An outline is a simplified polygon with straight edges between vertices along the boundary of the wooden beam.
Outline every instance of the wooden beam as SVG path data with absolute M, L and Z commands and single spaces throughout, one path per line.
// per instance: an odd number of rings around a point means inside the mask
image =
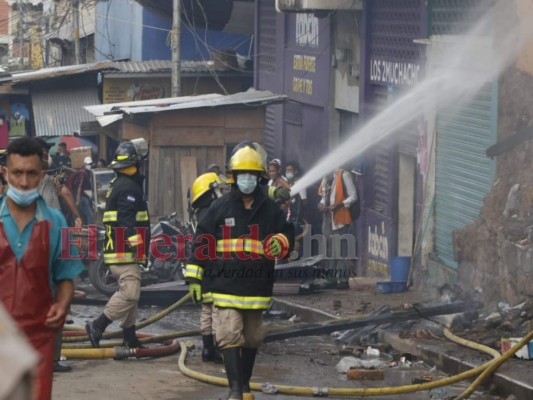
M 223 109 L 193 109 L 169 111 L 156 114 L 152 120 L 152 124 L 155 129 L 169 127 L 190 126 L 188 127 L 204 126 L 215 127 L 220 126 L 220 127 L 224 126 L 225 119 Z
M 161 146 L 224 146 L 224 129 L 220 128 L 200 127 L 176 127 L 174 128 L 160 128 L 155 130 L 152 139 L 152 145 Z
M 225 117 L 225 122 L 224 126 L 227 128 L 258 128 L 263 129 L 265 124 L 265 107 L 256 107 L 258 108 L 238 109 L 230 109 L 226 110 Z
M 122 139 L 129 140 L 139 138 L 143 138 L 148 141 L 150 137 L 149 130 L 148 128 L 131 122 L 123 121 L 122 126 Z
M 188 220 L 188 203 L 187 194 L 188 190 L 192 185 L 197 176 L 196 157 L 180 157 L 180 168 L 181 180 L 182 194 L 181 198 L 182 202 L 182 211 L 183 221 Z
M 249 140 L 254 142 L 263 143 L 264 131 L 263 129 L 256 129 L 244 128 L 240 129 L 234 128 L 232 129 L 226 129 L 224 136 L 224 140 L 226 144 L 236 144 L 246 140 Z
M 448 304 L 425 307 L 421 306 L 414 310 L 400 311 L 387 314 L 361 318 L 345 319 L 326 324 L 316 324 L 308 325 L 304 327 L 292 328 L 277 332 L 271 333 L 265 336 L 264 343 L 295 337 L 311 336 L 327 334 L 336 331 L 344 331 L 349 329 L 358 328 L 370 325 L 379 325 L 420 319 L 440 315 L 448 315 L 463 312 L 466 310 L 473 310 L 480 307 L 479 303 L 472 302 L 469 304 L 460 302 Z
M 159 198 L 159 160 L 160 156 L 159 152 L 159 148 L 155 146 L 150 146 L 150 154 L 148 158 L 149 162 L 148 196 L 149 212 L 152 217 L 159 216 L 160 199 Z

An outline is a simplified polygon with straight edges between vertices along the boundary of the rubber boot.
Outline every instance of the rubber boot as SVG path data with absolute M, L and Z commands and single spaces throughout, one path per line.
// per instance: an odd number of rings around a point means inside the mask
M 99 347 L 99 343 L 108 325 L 113 322 L 102 313 L 101 315 L 94 320 L 90 322 L 85 325 L 85 329 L 86 331 L 92 346 L 95 347 Z
M 214 360 L 213 360 L 215 364 L 223 364 L 224 362 L 221 352 L 219 348 L 216 344 L 216 340 L 214 346 Z
M 257 349 L 243 348 L 242 355 L 243 363 L 242 361 L 243 369 L 243 400 L 254 400 L 255 397 L 250 388 L 250 381 L 252 374 L 255 362 L 257 351 Z
M 242 348 L 238 347 L 233 347 L 235 348 L 222 349 L 222 351 L 226 373 L 229 384 L 229 394 L 226 400 L 242 400 L 243 396 L 243 375 L 242 356 L 241 354 Z
M 132 326 L 127 328 L 123 328 L 123 335 L 124 339 L 123 343 L 124 347 L 131 348 L 129 349 L 136 348 L 143 348 L 142 344 L 141 344 L 136 335 L 136 326 L 134 325 Z
M 202 361 L 204 362 L 208 362 L 215 361 L 215 349 L 214 338 L 212 334 L 210 335 L 202 335 L 203 344 L 202 355 Z

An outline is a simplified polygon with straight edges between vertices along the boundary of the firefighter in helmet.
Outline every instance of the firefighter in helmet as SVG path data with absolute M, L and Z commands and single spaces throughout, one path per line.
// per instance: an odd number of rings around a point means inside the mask
M 137 338 L 135 325 L 141 286 L 140 265 L 146 265 L 149 250 L 150 238 L 150 223 L 147 206 L 143 190 L 143 177 L 139 170 L 141 162 L 147 157 L 148 147 L 145 139 L 136 139 L 120 144 L 117 149 L 113 160 L 110 166 L 116 173 L 106 197 L 106 204 L 103 220 L 106 230 L 106 238 L 104 244 L 104 262 L 118 283 L 118 290 L 109 300 L 102 314 L 94 320 L 86 324 L 86 330 L 92 345 L 97 348 L 107 326 L 113 321 L 120 320 L 124 338 L 124 345 L 130 348 L 140 347 L 140 343 Z
M 294 233 L 293 226 L 286 221 L 286 215 L 267 195 L 260 182 L 266 175 L 264 158 L 253 145 L 243 145 L 233 152 L 228 167 L 230 191 L 214 201 L 198 224 L 191 257 L 187 266 L 186 277 L 189 284 L 189 290 L 195 301 L 201 301 L 203 291 L 211 294 L 216 316 L 216 342 L 222 353 L 229 385 L 229 399 L 254 399 L 249 386 L 257 350 L 263 339 L 262 312 L 269 307 L 272 296 L 275 259 L 287 257 L 293 245 Z
M 220 188 L 221 183 L 217 174 L 213 172 L 208 172 L 199 176 L 193 183 L 191 190 L 191 196 L 192 220 L 194 228 L 198 227 L 198 222 L 205 216 L 212 202 L 216 199 L 222 196 Z M 203 344 L 202 355 L 202 361 L 207 362 L 213 361 L 216 363 L 222 363 L 222 358 L 214 340 L 216 322 L 214 318 L 212 298 L 210 293 L 202 291 L 202 306 L 200 318 L 200 326 Z M 202 287 L 207 287 L 207 277 L 202 282 Z
M 260 157 L 260 162 L 262 167 L 262 171 L 259 176 L 258 183 L 263 191 L 267 194 L 269 198 L 278 202 L 284 202 L 289 200 L 291 196 L 290 188 L 267 186 L 269 180 L 267 162 L 267 154 L 264 148 L 256 142 L 248 141 L 243 141 L 235 146 L 230 157 L 233 157 L 240 149 L 248 147 L 254 149 Z M 227 184 L 234 183 L 232 176 L 230 164 L 229 166 L 228 164 L 226 173 L 229 178 L 227 180 Z

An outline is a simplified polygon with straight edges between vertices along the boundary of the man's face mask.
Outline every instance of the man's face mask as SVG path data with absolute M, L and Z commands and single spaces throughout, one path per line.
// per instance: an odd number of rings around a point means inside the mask
M 257 185 L 257 176 L 253 174 L 247 173 L 243 173 L 245 174 L 238 174 L 237 177 L 237 185 L 242 194 L 251 194 L 255 189 Z
M 38 188 L 27 190 L 16 189 L 16 188 L 12 186 L 8 182 L 8 189 L 6 195 L 14 202 L 21 207 L 26 207 L 33 203 L 37 199 L 39 195 Z

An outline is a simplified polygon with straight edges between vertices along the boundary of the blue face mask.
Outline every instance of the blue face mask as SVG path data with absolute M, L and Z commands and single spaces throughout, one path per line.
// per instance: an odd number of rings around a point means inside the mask
M 243 174 L 238 174 L 237 177 L 237 185 L 242 194 L 251 194 L 255 189 L 257 185 L 257 176 L 249 173 L 245 173 Z
M 23 190 L 17 189 L 12 186 L 8 183 L 8 189 L 6 195 L 14 202 L 19 206 L 26 207 L 33 203 L 37 199 L 39 195 L 38 188 L 27 190 Z

